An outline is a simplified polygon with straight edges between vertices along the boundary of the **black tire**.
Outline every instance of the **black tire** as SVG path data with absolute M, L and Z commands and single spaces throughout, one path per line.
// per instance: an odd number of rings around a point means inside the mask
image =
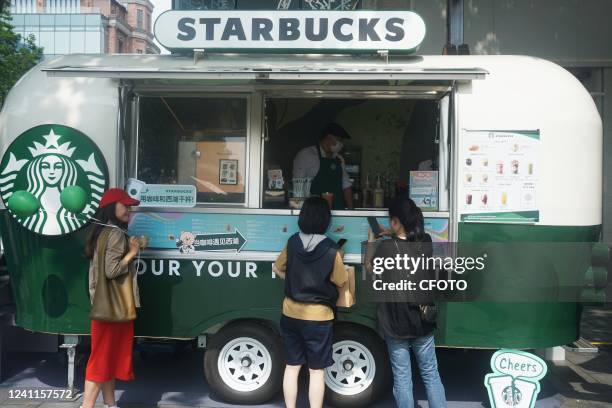
M 255 322 L 238 322 L 225 327 L 212 337 L 204 355 L 204 372 L 209 385 L 214 393 L 227 402 L 237 404 L 261 404 L 273 398 L 279 391 L 282 386 L 282 379 L 284 364 L 279 335 L 270 328 Z M 242 356 L 239 363 L 250 364 L 242 373 L 243 383 L 241 384 L 235 369 L 232 371 L 231 365 L 234 360 L 233 355 L 238 355 L 240 352 Z M 261 384 L 257 384 L 257 378 L 251 378 L 257 373 L 262 373 L 262 377 L 268 378 Z M 242 340 L 234 347 L 230 347 L 231 342 L 236 342 L 241 338 L 247 341 Z M 249 349 L 249 344 L 254 347 Z M 255 359 L 259 359 L 259 365 Z M 224 359 L 223 363 L 220 358 Z
M 391 389 L 391 369 L 387 351 L 384 341 L 371 329 L 354 324 L 340 323 L 334 328 L 334 342 L 333 351 L 334 365 L 327 368 L 325 373 L 326 383 L 325 399 L 328 404 L 332 406 L 341 408 L 348 407 L 361 407 L 370 406 L 376 402 L 384 392 Z M 343 373 L 357 374 L 352 380 L 341 380 L 343 374 L 342 369 L 342 363 L 354 364 L 352 369 Z M 342 382 L 346 381 L 346 388 L 338 390 Z M 364 389 L 358 390 L 360 382 L 365 382 Z M 373 377 L 368 378 L 369 370 L 373 370 Z M 351 350 L 355 350 L 355 355 L 345 354 Z M 351 344 L 357 345 L 359 348 L 351 348 Z M 356 358 L 361 361 L 350 361 Z M 359 352 L 359 350 L 365 351 L 365 353 Z M 353 381 L 352 385 L 348 381 Z

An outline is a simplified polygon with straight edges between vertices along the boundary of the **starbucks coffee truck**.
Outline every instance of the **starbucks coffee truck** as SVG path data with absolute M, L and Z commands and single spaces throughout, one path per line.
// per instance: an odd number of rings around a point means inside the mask
M 302 148 L 316 148 L 322 129 L 332 121 L 342 126 L 350 136 L 341 154 L 353 201 L 335 209 L 328 235 L 337 240 L 345 237 L 344 262 L 356 268 L 357 304 L 338 310 L 335 324 L 334 365 L 326 369 L 329 403 L 338 406 L 370 406 L 390 385 L 390 370 L 384 342 L 376 330 L 376 304 L 365 300 L 363 290 L 372 282 L 362 265 L 361 242 L 367 239 L 368 216 L 387 224 L 384 204 L 397 195 L 410 195 L 423 209 L 426 229 L 436 243 L 474 244 L 485 251 L 499 245 L 528 243 L 583 243 L 589 249 L 576 258 L 557 250 L 559 259 L 513 256 L 491 263 L 486 280 L 465 274 L 467 284 L 484 294 L 499 293 L 509 298 L 457 296 L 454 302 L 440 302 L 436 343 L 443 347 L 482 348 L 547 348 L 570 343 L 579 337 L 581 301 L 602 301 L 599 290 L 605 285 L 607 249 L 592 256 L 592 243 L 599 241 L 602 221 L 602 122 L 590 95 L 572 75 L 555 64 L 537 58 L 514 56 L 422 56 L 414 54 L 425 35 L 424 21 L 413 12 L 168 11 L 154 25 L 158 41 L 177 52 L 172 55 L 66 55 L 46 60 L 27 73 L 10 92 L 0 115 L 0 227 L 16 308 L 16 324 L 30 331 L 61 334 L 72 358 L 78 338 L 89 335 L 88 260 L 82 255 L 86 234 L 105 188 L 120 186 L 142 202 L 131 214 L 129 234 L 148 237 L 149 245 L 136 260 L 142 305 L 135 323 L 135 335 L 144 339 L 194 339 L 206 350 L 202 368 L 213 391 L 228 402 L 252 404 L 266 402 L 280 390 L 283 365 L 278 329 L 284 282 L 272 273 L 272 265 L 288 238 L 297 231 L 297 216 L 313 179 L 294 173 L 294 158 Z M 525 287 L 556 293 L 556 297 L 519 299 Z M 580 281 L 580 296 L 569 300 L 560 293 Z

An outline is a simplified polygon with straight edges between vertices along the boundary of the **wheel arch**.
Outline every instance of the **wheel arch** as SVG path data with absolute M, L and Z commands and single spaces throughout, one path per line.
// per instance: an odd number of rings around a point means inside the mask
M 278 310 L 252 310 L 247 312 L 239 310 L 237 311 L 231 311 L 214 316 L 202 321 L 195 325 L 191 331 L 194 337 L 201 335 L 214 335 L 222 329 L 234 324 L 248 322 L 254 322 L 268 327 L 278 333 L 278 321 L 280 314 Z

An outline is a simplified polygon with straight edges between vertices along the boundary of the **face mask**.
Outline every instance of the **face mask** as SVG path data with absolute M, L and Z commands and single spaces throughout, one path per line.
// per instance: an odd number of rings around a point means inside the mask
M 335 145 L 331 146 L 331 151 L 335 154 L 339 153 L 342 149 L 343 148 L 343 144 L 342 143 L 338 141 Z

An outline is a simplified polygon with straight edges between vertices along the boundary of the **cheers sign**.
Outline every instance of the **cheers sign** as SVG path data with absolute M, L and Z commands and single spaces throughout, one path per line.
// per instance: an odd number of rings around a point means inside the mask
M 164 13 L 156 20 L 154 30 L 157 40 L 164 46 L 170 49 L 200 49 L 220 51 L 259 50 L 270 52 L 288 52 L 315 53 L 339 51 L 348 52 L 387 50 L 391 52 L 414 52 L 423 40 L 426 32 L 424 20 L 415 13 L 407 11 L 386 12 L 382 11 L 212 11 L 172 10 Z

